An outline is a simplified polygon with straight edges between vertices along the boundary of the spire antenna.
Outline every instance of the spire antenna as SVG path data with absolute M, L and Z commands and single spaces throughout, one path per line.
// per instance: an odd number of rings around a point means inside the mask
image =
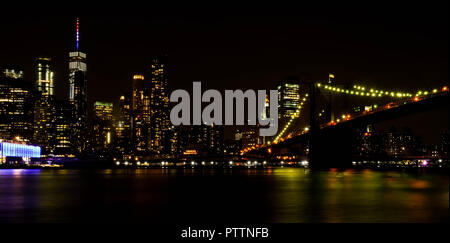
M 76 23 L 76 50 L 79 50 L 79 19 L 77 16 Z

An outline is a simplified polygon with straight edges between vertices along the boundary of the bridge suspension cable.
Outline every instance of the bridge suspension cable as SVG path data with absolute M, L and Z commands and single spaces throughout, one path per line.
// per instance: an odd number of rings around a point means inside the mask
M 286 132 L 288 128 L 292 125 L 293 121 L 300 116 L 300 113 L 303 107 L 305 101 L 306 103 L 308 95 L 307 93 L 299 105 L 296 110 L 290 118 L 288 122 L 279 133 L 272 142 L 273 143 L 278 143 L 278 142 L 283 136 Z M 267 143 L 270 144 L 270 142 Z
M 374 97 L 378 98 L 382 97 L 399 98 L 406 98 L 416 96 L 418 97 L 440 92 L 440 89 L 435 89 L 423 91 L 420 90 L 414 93 L 416 94 L 406 92 L 390 91 L 382 90 L 378 89 L 370 88 L 360 85 L 354 85 L 352 89 L 341 88 L 336 86 L 330 85 L 329 84 L 323 85 L 319 82 L 316 87 L 323 88 L 328 91 L 338 94 L 352 95 L 364 97 Z M 443 86 L 442 91 L 446 91 L 443 89 L 449 89 Z

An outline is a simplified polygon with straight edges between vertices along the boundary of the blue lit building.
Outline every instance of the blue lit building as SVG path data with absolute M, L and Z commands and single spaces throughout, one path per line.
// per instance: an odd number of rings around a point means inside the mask
M 41 156 L 41 148 L 38 146 L 34 146 L 23 144 L 12 143 L 6 142 L 0 142 L 0 164 L 12 162 L 26 162 L 24 163 L 30 162 L 32 158 L 33 159 L 40 158 Z

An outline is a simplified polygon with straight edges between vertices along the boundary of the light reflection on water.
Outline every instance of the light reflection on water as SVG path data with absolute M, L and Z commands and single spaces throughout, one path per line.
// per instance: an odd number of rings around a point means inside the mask
M 342 172 L 331 171 L 315 172 L 299 168 L 247 169 L 135 169 L 75 170 L 57 169 L 53 170 L 21 169 L 0 169 L 0 222 L 107 222 L 132 223 L 217 222 L 414 222 L 448 222 L 449 210 L 449 180 L 448 175 L 401 173 L 403 172 L 379 172 L 368 170 L 359 171 L 349 170 Z

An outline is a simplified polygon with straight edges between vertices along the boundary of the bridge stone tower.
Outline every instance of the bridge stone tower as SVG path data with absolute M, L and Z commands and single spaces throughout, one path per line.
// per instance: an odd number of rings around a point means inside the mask
M 320 91 L 316 87 L 316 83 L 312 82 L 309 85 L 310 93 L 309 91 L 310 101 L 310 117 L 309 143 L 309 152 L 308 154 L 310 167 L 317 170 L 329 168 L 346 168 L 351 166 L 352 127 L 343 124 L 337 128 L 328 128 L 320 129 L 317 122 L 317 98 Z

